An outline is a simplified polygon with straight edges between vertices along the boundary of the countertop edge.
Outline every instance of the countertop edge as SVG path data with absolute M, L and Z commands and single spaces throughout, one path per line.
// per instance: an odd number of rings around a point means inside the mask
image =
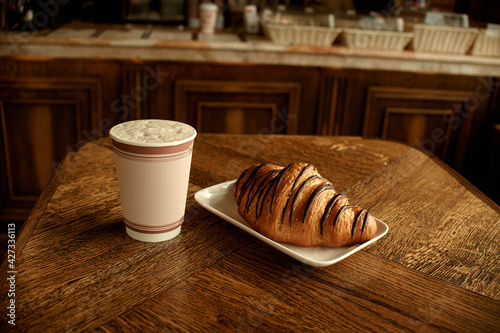
M 278 45 L 269 42 L 203 41 L 196 40 L 188 41 L 142 40 L 138 39 L 122 40 L 75 38 L 30 37 L 14 34 L 0 36 L 0 57 L 24 58 L 87 59 L 158 61 L 179 61 L 217 63 L 271 65 L 378 70 L 476 76 L 500 76 L 500 58 L 465 55 L 451 55 L 420 53 L 409 50 L 399 51 L 388 51 L 353 49 L 338 45 L 327 47 Z

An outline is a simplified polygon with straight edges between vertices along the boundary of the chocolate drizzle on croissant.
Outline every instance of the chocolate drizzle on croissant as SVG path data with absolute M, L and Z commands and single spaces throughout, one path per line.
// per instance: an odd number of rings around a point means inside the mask
M 344 195 L 336 192 L 334 186 L 326 179 L 322 177 L 312 165 L 303 163 L 293 163 L 284 168 L 280 166 L 269 164 L 263 164 L 250 167 L 242 173 L 235 184 L 234 192 L 239 214 L 252 225 L 255 230 L 276 241 L 289 242 L 304 246 L 311 246 L 320 245 L 333 247 L 350 245 L 367 241 L 373 237 L 377 229 L 376 222 L 366 209 L 351 205 Z

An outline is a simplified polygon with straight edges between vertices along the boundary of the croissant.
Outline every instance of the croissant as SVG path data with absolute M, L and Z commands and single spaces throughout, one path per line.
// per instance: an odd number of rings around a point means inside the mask
M 258 232 L 275 241 L 291 243 L 303 246 L 321 246 L 334 247 L 347 246 L 365 242 L 374 237 L 377 230 L 377 225 L 375 220 L 366 209 L 351 205 L 348 200 L 343 194 L 336 192 L 331 182 L 321 176 L 313 165 L 304 163 L 292 163 L 286 167 L 270 164 L 255 165 L 245 170 L 237 180 L 234 187 L 234 194 L 238 209 L 238 213 Z

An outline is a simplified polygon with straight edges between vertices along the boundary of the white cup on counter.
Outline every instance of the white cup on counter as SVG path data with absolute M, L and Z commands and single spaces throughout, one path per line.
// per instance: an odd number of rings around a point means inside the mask
M 127 234 L 134 239 L 147 242 L 156 242 L 168 240 L 177 236 L 180 232 L 184 218 L 194 140 L 197 134 L 195 129 L 186 124 L 169 120 L 155 119 L 142 119 L 122 123 L 115 126 L 110 130 L 110 136 L 112 140 L 122 213 Z
M 217 18 L 218 8 L 217 4 L 211 3 L 201 3 L 199 7 L 200 22 L 201 28 L 201 33 L 214 33 Z
M 245 31 L 246 33 L 255 34 L 259 32 L 259 20 L 257 12 L 257 6 L 255 5 L 246 5 L 244 8 L 244 17 Z

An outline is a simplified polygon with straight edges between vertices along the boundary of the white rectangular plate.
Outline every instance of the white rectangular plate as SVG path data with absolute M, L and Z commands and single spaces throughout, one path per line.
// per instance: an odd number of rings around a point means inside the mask
M 202 206 L 211 212 L 254 236 L 282 252 L 308 265 L 316 267 L 323 267 L 331 265 L 347 257 L 378 240 L 388 232 L 389 228 L 385 223 L 376 218 L 377 226 L 377 231 L 374 238 L 364 243 L 348 247 L 330 248 L 321 246 L 309 247 L 304 247 L 288 243 L 276 242 L 264 236 L 253 229 L 250 224 L 243 219 L 237 212 L 237 205 L 234 196 L 233 191 L 235 180 L 232 180 L 209 187 L 199 191 L 195 195 L 195 200 Z

